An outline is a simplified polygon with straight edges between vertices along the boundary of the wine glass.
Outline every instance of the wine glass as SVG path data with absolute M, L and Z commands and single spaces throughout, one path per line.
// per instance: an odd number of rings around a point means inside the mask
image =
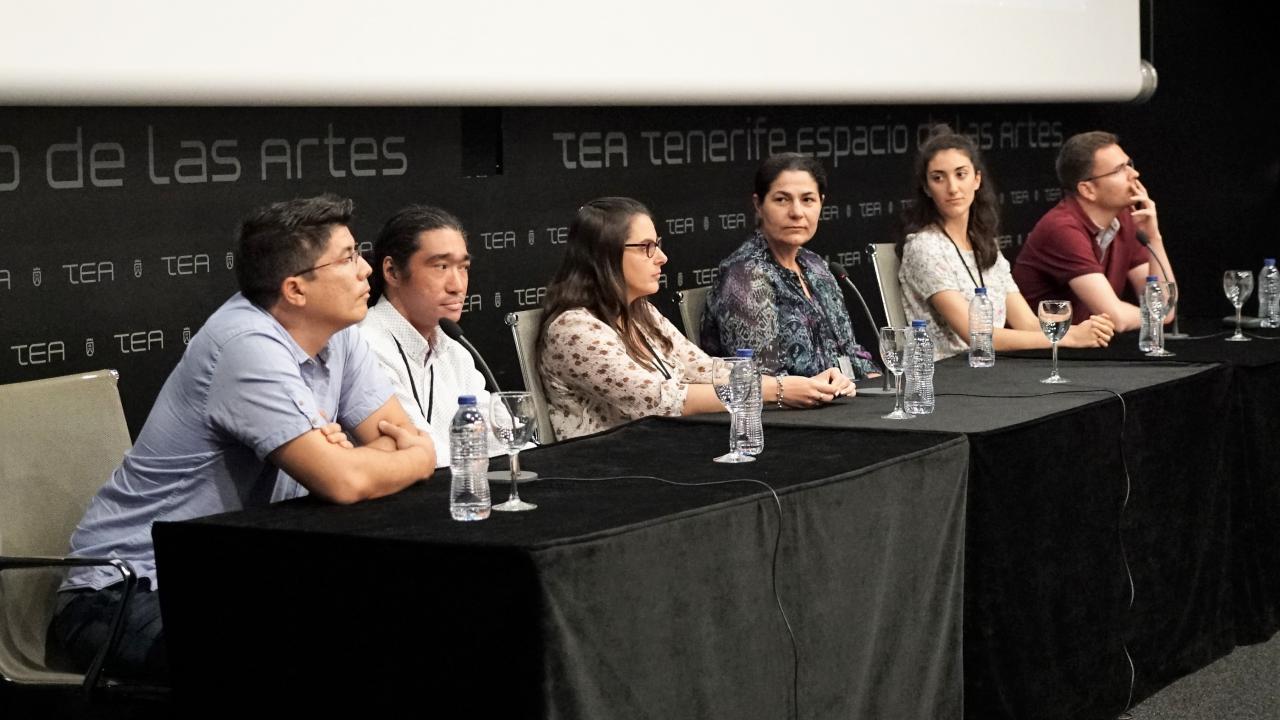
M 1253 287 L 1253 276 L 1251 270 L 1229 270 L 1224 273 L 1223 282 L 1223 288 L 1227 298 L 1235 308 L 1236 314 L 1236 322 L 1235 333 L 1225 340 L 1229 341 L 1250 341 L 1251 339 L 1243 334 L 1241 329 L 1242 319 L 1242 308 L 1252 293 Z
M 752 358 L 738 357 L 721 357 L 712 359 L 712 384 L 717 396 L 724 404 L 730 416 L 730 452 L 714 458 L 714 462 L 727 463 L 738 463 L 753 462 L 755 457 L 739 452 L 739 435 L 742 429 L 737 417 L 737 409 L 750 393 L 750 383 L 757 381 L 751 366 Z
M 1179 331 L 1179 318 L 1175 315 L 1171 330 L 1163 333 L 1163 339 L 1168 340 L 1172 339 L 1177 340 L 1186 339 L 1190 337 L 1187 333 Z M 1177 283 L 1173 281 L 1168 281 L 1169 292 L 1168 293 L 1168 300 L 1171 310 L 1176 310 L 1179 294 Z
M 1146 300 L 1148 312 L 1152 325 L 1152 349 L 1146 353 L 1146 357 L 1171 357 L 1176 354 L 1164 348 L 1164 321 L 1173 311 L 1177 301 L 1177 292 L 1176 283 L 1158 280 L 1153 284 L 1149 284 L 1146 290 Z
M 536 410 L 532 396 L 529 392 L 521 391 L 492 393 L 491 398 L 490 424 L 494 435 L 504 445 L 510 461 L 511 487 L 509 499 L 504 503 L 491 507 L 495 511 L 525 511 L 535 509 L 537 505 L 522 501 L 518 493 L 519 462 L 518 457 L 520 450 L 529 442 L 535 426 Z
M 1065 384 L 1071 381 L 1060 376 L 1058 370 L 1057 344 L 1067 333 L 1070 327 L 1072 318 L 1072 306 L 1069 300 L 1044 300 L 1039 303 L 1038 310 L 1038 317 L 1042 331 L 1051 342 L 1052 352 L 1052 371 L 1049 377 L 1042 379 L 1040 383 L 1055 384 Z
M 904 383 L 901 379 L 904 369 L 903 363 L 909 336 L 906 327 L 890 327 L 886 326 L 879 329 L 879 342 L 881 358 L 887 370 L 893 375 L 896 389 L 894 410 L 881 418 L 895 420 L 910 420 L 913 416 L 906 412 L 903 406 L 904 396 Z

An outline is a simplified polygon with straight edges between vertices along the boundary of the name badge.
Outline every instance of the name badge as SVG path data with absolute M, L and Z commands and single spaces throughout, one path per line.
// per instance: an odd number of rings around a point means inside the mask
M 844 355 L 838 356 L 838 366 L 841 373 L 850 378 L 854 378 L 854 372 L 852 364 L 848 356 Z

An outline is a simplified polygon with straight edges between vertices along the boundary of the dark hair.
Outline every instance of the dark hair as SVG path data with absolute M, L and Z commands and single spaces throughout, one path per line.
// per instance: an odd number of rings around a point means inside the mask
M 671 351 L 672 343 L 659 329 L 647 308 L 648 298 L 637 298 L 628 304 L 626 300 L 626 283 L 622 268 L 622 258 L 633 218 L 640 215 L 652 218 L 651 212 L 640 202 L 626 197 L 606 197 L 590 201 L 580 208 L 568 231 L 566 252 L 545 296 L 543 321 L 539 332 L 538 347 L 543 347 L 546 329 L 562 312 L 582 307 L 610 327 L 621 328 L 620 334 L 629 355 L 639 364 L 651 370 L 655 367 L 642 339 L 642 333 L 657 341 L 665 352 Z
M 440 229 L 455 229 L 466 241 L 466 234 L 460 221 L 452 214 L 437 207 L 425 205 L 412 205 L 400 210 L 388 219 L 377 236 L 373 248 L 373 272 L 369 279 L 371 288 L 368 302 L 371 307 L 385 291 L 384 258 L 391 257 L 394 269 L 406 278 L 412 274 L 407 260 L 420 248 L 419 238 L 422 233 Z
M 1078 184 L 1092 175 L 1095 156 L 1099 149 L 1118 144 L 1119 138 L 1114 134 L 1103 131 L 1091 131 L 1071 136 L 1061 147 L 1055 164 L 1056 173 L 1063 190 L 1074 194 Z
M 760 201 L 763 201 L 773 183 L 781 173 L 788 171 L 803 171 L 809 173 L 818 185 L 820 195 L 825 196 L 827 188 L 827 176 L 821 162 L 813 157 L 797 153 L 781 153 L 767 158 L 759 165 L 754 180 L 754 193 Z
M 235 252 L 235 272 L 241 293 L 250 301 L 261 308 L 270 309 L 279 299 L 281 285 L 285 279 L 313 265 L 325 251 L 335 228 L 341 226 L 349 226 L 354 208 L 352 200 L 325 193 L 316 197 L 295 199 L 276 203 L 260 208 L 242 222 Z
M 998 256 L 996 239 L 999 225 L 999 210 L 995 191 L 979 148 L 968 136 L 955 133 L 948 125 L 937 125 L 931 131 L 931 136 L 919 149 L 913 165 L 913 202 L 903 210 L 905 233 L 899 236 L 896 245 L 897 254 L 901 257 L 906 234 L 916 233 L 932 225 L 943 228 L 944 224 L 935 202 L 927 190 L 929 164 L 938 153 L 947 150 L 956 150 L 968 156 L 975 173 L 981 175 L 981 185 L 975 193 L 969 212 L 967 234 L 974 251 L 977 267 L 987 270 L 994 265 Z

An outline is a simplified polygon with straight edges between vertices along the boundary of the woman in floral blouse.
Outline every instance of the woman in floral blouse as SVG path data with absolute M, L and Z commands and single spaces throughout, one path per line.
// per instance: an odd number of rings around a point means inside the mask
M 826 174 L 819 160 L 793 152 L 768 157 L 756 172 L 753 199 L 757 217 L 757 231 L 719 265 L 717 277 L 709 293 L 700 334 L 701 347 L 714 354 L 725 354 L 737 348 L 752 348 L 763 368 L 794 374 L 811 375 L 840 365 L 845 373 L 861 379 L 877 371 L 870 354 L 856 342 L 841 290 L 822 257 L 803 247 L 816 233 L 826 190 Z
M 897 244 L 901 259 L 899 274 L 905 313 L 910 318 L 927 319 L 937 359 L 959 354 L 968 350 L 968 308 L 976 287 L 985 286 L 994 308 L 994 348 L 999 351 L 1050 347 L 1040 329 L 1038 320 L 1012 279 L 1009 262 L 1002 255 L 997 244 L 998 208 L 990 182 L 984 182 L 983 160 L 975 144 L 965 136 L 953 133 L 949 127 L 939 126 L 921 148 L 915 162 L 914 202 L 905 212 L 908 235 Z M 1114 322 L 1104 313 L 1072 326 L 1061 343 L 1065 347 L 1105 347 L 1114 333 Z
M 688 340 L 648 302 L 647 297 L 658 291 L 662 267 L 667 260 L 649 210 L 630 198 L 601 198 L 583 205 L 570 227 L 565 256 L 548 290 L 539 341 L 539 371 L 548 399 L 552 425 L 559 440 L 585 435 L 649 415 L 684 415 L 724 410 L 710 383 L 711 358 Z M 839 373 L 827 371 L 812 377 L 762 378 L 763 399 L 796 407 L 813 407 L 854 391 L 851 382 Z

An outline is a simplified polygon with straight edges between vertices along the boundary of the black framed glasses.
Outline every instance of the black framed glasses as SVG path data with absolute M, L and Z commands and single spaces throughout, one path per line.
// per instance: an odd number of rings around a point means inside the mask
M 353 248 L 349 253 L 335 260 L 317 265 L 291 274 L 294 276 L 302 275 L 331 265 L 335 265 L 347 268 L 354 266 L 358 261 L 361 256 L 358 250 Z
M 1110 171 L 1085 178 L 1080 182 L 1086 182 L 1093 181 L 1129 170 L 1135 170 L 1134 161 L 1130 158 L 1123 164 Z
M 643 248 L 647 258 L 652 258 L 656 250 L 661 248 L 663 239 L 660 237 L 653 241 L 647 241 L 639 243 L 628 243 L 624 244 L 624 247 L 636 247 Z

